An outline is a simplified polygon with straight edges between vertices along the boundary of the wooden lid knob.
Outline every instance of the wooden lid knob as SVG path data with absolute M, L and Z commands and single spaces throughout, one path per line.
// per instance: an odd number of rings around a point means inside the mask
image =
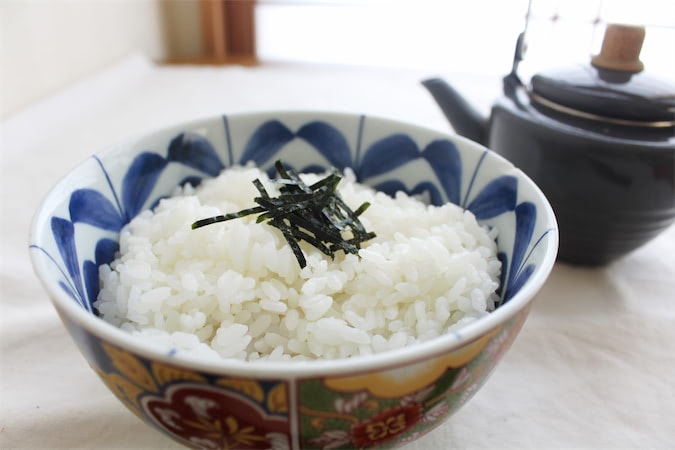
M 609 24 L 606 29 L 600 53 L 592 58 L 591 63 L 596 67 L 609 69 L 626 72 L 639 72 L 644 69 L 644 65 L 639 59 L 640 54 L 645 35 L 645 28 L 641 26 L 634 26 L 614 24 Z

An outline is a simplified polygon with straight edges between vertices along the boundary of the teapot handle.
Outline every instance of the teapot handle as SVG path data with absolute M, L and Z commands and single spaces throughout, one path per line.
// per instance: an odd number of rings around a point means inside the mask
M 503 89 L 506 96 L 513 99 L 515 96 L 515 90 L 524 85 L 518 74 L 518 67 L 524 56 L 526 50 L 525 35 L 525 31 L 522 31 L 518 36 L 515 48 L 511 71 L 503 79 Z
M 515 48 L 511 70 L 511 74 L 517 75 L 517 70 L 520 63 L 523 59 L 526 51 L 525 35 L 525 31 L 523 31 L 518 36 Z

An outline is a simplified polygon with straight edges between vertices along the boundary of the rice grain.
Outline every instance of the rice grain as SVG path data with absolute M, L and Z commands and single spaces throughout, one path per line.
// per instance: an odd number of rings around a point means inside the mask
M 193 230 L 189 225 L 198 219 L 250 208 L 257 193 L 251 181 L 259 178 L 270 194 L 276 192 L 276 185 L 254 166 L 229 168 L 216 178 L 203 181 L 199 187 L 186 186 L 158 204 L 154 211 L 143 211 L 121 231 L 118 259 L 99 269 L 101 289 L 95 306 L 103 319 L 170 352 L 195 354 L 205 358 L 234 358 L 252 361 L 351 357 L 381 352 L 431 339 L 489 313 L 494 307 L 501 266 L 496 254 L 496 230 L 481 227 L 472 214 L 450 203 L 436 208 L 401 192 L 393 198 L 356 183 L 351 173 L 346 173 L 338 189 L 347 205 L 372 204 L 360 217 L 365 228 L 376 233 L 376 237 L 364 243 L 358 255 L 338 252 L 332 260 L 304 242 L 300 244 L 308 264 L 301 269 L 279 230 L 249 216 Z M 308 183 L 318 180 L 319 175 L 303 175 Z

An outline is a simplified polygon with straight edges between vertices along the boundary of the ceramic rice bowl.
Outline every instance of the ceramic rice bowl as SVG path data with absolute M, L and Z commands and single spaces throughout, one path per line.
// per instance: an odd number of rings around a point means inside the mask
M 527 318 L 531 302 L 546 280 L 555 261 L 558 245 L 556 221 L 549 203 L 532 181 L 501 157 L 467 139 L 408 124 L 362 115 L 308 112 L 255 113 L 209 118 L 179 125 L 147 135 L 92 157 L 67 174 L 49 193 L 34 217 L 30 239 L 30 252 L 35 271 L 79 349 L 112 393 L 146 424 L 188 447 L 208 448 L 297 449 L 395 447 L 414 440 L 438 426 L 476 393 L 513 341 Z M 269 172 L 278 158 L 300 171 L 353 168 L 358 180 L 390 194 L 400 189 L 411 193 L 427 192 L 435 205 L 450 201 L 472 211 L 483 225 L 498 227 L 498 255 L 502 265 L 499 305 L 493 312 L 452 333 L 418 344 L 365 357 L 297 362 L 210 360 L 162 351 L 99 318 L 93 305 L 99 289 L 98 266 L 111 262 L 118 248 L 119 230 L 142 210 L 147 209 L 185 182 L 196 184 L 229 166 L 252 161 Z

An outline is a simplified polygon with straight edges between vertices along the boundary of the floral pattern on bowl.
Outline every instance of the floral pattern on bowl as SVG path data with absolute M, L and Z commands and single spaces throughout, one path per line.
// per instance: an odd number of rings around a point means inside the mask
M 552 268 L 557 247 L 557 231 L 552 211 L 537 188 L 503 158 L 466 140 L 411 125 L 366 116 L 310 112 L 244 114 L 207 119 L 166 129 L 85 161 L 51 191 L 35 218 L 29 245 L 34 267 L 81 352 L 116 397 L 143 421 L 184 445 L 197 448 L 254 448 L 291 449 L 390 448 L 413 440 L 439 425 L 479 389 L 516 336 L 529 312 L 530 301 Z M 121 228 L 142 210 L 151 208 L 185 182 L 194 185 L 230 166 L 252 162 L 271 174 L 278 159 L 300 171 L 322 172 L 332 167 L 342 170 L 351 168 L 359 181 L 391 194 L 398 190 L 426 196 L 433 205 L 450 201 L 472 211 L 482 224 L 502 230 L 497 239 L 499 257 L 503 264 L 499 308 L 471 331 L 462 328 L 440 343 L 388 358 L 372 358 L 335 366 L 317 360 L 316 371 L 285 367 L 278 371 L 198 362 L 187 362 L 170 352 L 153 349 L 97 318 L 93 304 L 98 292 L 98 267 L 114 260 Z
M 501 302 L 507 302 L 529 278 L 536 267 L 527 259 L 551 229 L 535 234 L 537 211 L 533 202 L 518 200 L 518 184 L 514 175 L 502 175 L 481 186 L 477 184 L 488 149 L 470 169 L 461 158 L 454 141 L 446 139 L 433 140 L 420 147 L 411 135 L 395 134 L 381 137 L 362 149 L 360 140 L 354 152 L 344 135 L 334 126 L 324 121 L 315 121 L 303 124 L 295 133 L 279 120 L 269 120 L 260 124 L 251 135 L 238 158 L 232 148 L 228 148 L 228 165 L 252 162 L 271 173 L 273 164 L 278 159 L 282 159 L 296 140 L 304 141 L 320 160 L 295 169 L 307 172 L 322 172 L 333 167 L 341 170 L 352 168 L 360 182 L 373 185 L 377 189 L 393 195 L 398 189 L 411 194 L 427 194 L 432 204 L 438 205 L 449 201 L 470 210 L 481 223 L 507 213 L 516 226 L 515 240 L 511 248 L 501 249 L 499 256 L 503 266 L 501 285 Z M 109 184 L 106 190 L 83 188 L 72 191 L 68 204 L 69 217 L 52 216 L 51 227 L 58 254 L 53 254 L 35 243 L 32 247 L 43 252 L 62 272 L 61 286 L 80 305 L 91 312 L 98 292 L 98 266 L 111 262 L 118 248 L 116 240 L 105 236 L 98 241 L 93 255 L 87 257 L 78 250 L 77 226 L 87 225 L 100 229 L 102 236 L 108 232 L 119 232 L 123 226 L 144 209 L 153 207 L 167 192 L 156 193 L 156 187 L 161 177 L 177 164 L 186 172 L 178 184 L 191 183 L 197 185 L 204 176 L 214 177 L 226 167 L 217 151 L 209 140 L 193 132 L 182 132 L 170 140 L 165 156 L 151 151 L 140 152 L 134 159 L 119 185 L 113 184 L 104 161 L 97 156 L 93 157 Z M 427 178 L 412 185 L 396 175 L 398 170 L 408 165 L 423 163 L 429 173 Z M 359 136 L 367 125 L 367 118 L 360 117 Z
M 394 366 L 382 371 L 298 380 L 297 386 L 282 379 L 258 379 L 204 374 L 140 357 L 89 335 L 88 359 L 100 378 L 125 406 L 143 421 L 188 447 L 207 449 L 231 449 L 235 448 L 284 450 L 303 449 L 393 448 L 419 438 L 432 430 L 461 407 L 477 392 L 516 337 L 529 312 L 526 308 L 503 326 L 470 343 L 467 347 L 408 365 Z

